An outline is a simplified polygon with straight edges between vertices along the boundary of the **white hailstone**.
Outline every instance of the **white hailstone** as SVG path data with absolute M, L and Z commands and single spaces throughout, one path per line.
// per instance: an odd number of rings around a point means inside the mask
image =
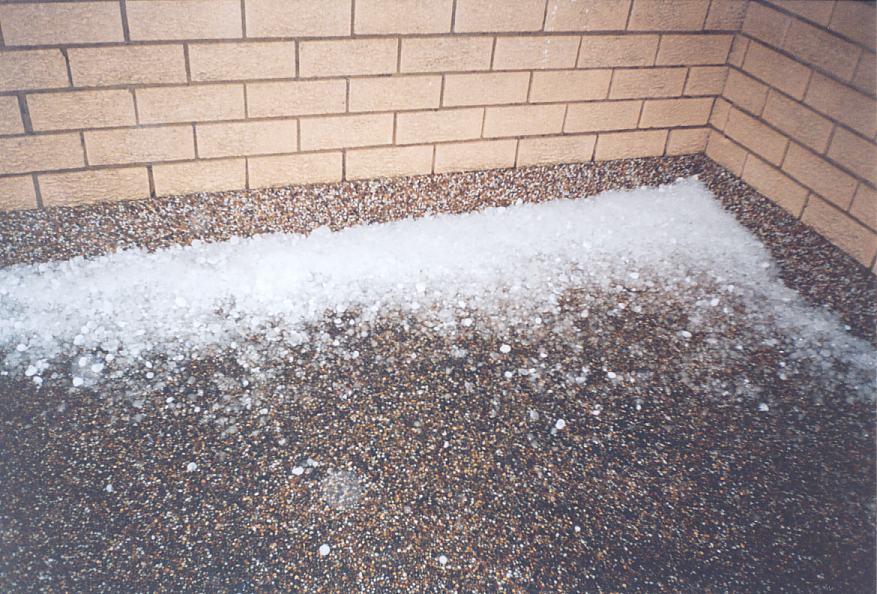
M 322 544 L 319 548 L 319 554 L 324 557 L 328 555 L 329 554 L 331 549 L 329 545 L 327 544 Z
M 686 330 L 684 330 L 680 332 L 680 335 L 685 338 L 690 338 L 692 337 L 692 333 Z
M 444 555 L 440 555 L 438 558 L 438 560 L 439 564 L 443 566 L 447 564 L 448 560 L 448 558 Z
M 72 383 L 74 387 L 78 387 L 82 386 L 84 382 L 83 378 L 77 376 L 73 378 Z
M 539 417 L 539 412 L 533 409 L 530 409 L 528 412 L 530 420 L 536 422 L 534 421 L 538 421 Z
M 194 462 L 189 462 L 186 467 L 187 472 L 193 472 L 197 470 L 198 469 L 198 465 Z
M 105 366 L 101 363 L 96 363 L 91 365 L 91 371 L 96 374 L 98 374 L 102 372 Z
M 267 408 L 262 408 L 259 410 L 259 414 L 263 416 L 268 414 L 269 413 L 269 409 Z
M 34 376 L 32 379 L 35 384 L 39 386 L 40 385 L 44 382 L 43 381 L 42 377 L 38 376 Z
M 609 379 L 615 379 L 617 376 L 614 372 L 610 371 L 606 374 Z
M 295 466 L 292 470 L 292 474 L 296 476 L 299 476 L 303 474 L 304 470 L 304 468 L 300 466 Z
M 113 485 L 109 483 L 105 486 L 105 488 L 104 490 L 108 493 L 112 493 L 113 491 Z
M 505 354 L 510 353 L 511 349 L 510 345 L 506 344 L 502 344 L 499 349 L 501 353 Z
M 583 309 L 582 311 L 581 309 L 580 316 L 582 318 L 588 318 L 589 316 L 589 310 L 587 309 Z
M 718 298 L 712 298 L 710 301 L 710 305 L 713 307 L 715 307 L 719 305 L 720 301 L 720 299 Z
M 503 375 L 504 375 L 504 377 L 508 379 L 512 378 L 514 374 L 510 371 L 505 371 Z
M 563 419 L 558 419 L 555 424 L 555 428 L 558 430 L 563 430 L 566 426 L 566 421 Z
M 769 406 L 765 403 L 760 403 L 758 407 L 758 410 L 761 412 L 765 412 L 769 411 Z
M 578 533 L 581 531 L 581 527 L 577 525 L 575 527 L 574 525 L 574 530 L 577 534 Z
M 26 349 L 27 351 L 27 346 L 23 344 L 18 344 L 16 348 L 17 351 L 20 352 L 24 352 Z
M 32 376 L 36 375 L 37 371 L 38 371 L 36 367 L 34 365 L 30 365 L 25 371 L 25 375 L 28 377 L 32 377 Z
M 461 322 L 464 327 L 468 327 L 472 325 L 473 323 L 473 319 L 469 317 L 465 318 L 463 318 Z

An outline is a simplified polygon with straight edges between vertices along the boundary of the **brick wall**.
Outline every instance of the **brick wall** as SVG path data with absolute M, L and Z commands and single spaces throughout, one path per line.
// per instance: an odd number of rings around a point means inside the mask
M 706 154 L 811 226 L 874 271 L 877 251 L 877 144 L 877 103 L 875 99 L 875 35 L 875 3 L 856 0 L 751 0 L 728 60 L 729 72 L 721 97 L 716 101 L 710 121 L 712 128 Z

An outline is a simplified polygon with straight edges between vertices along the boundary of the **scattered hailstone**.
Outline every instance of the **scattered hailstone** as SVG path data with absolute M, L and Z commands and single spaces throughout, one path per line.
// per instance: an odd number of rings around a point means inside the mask
M 555 428 L 558 430 L 563 430 L 566 426 L 566 421 L 563 419 L 558 419 L 555 424 Z
M 329 545 L 327 544 L 322 544 L 319 548 L 319 554 L 324 557 L 328 555 L 329 554 L 331 549 Z
M 447 564 L 448 560 L 448 558 L 444 555 L 440 555 L 438 558 L 438 560 L 439 564 L 443 566 Z
M 510 345 L 506 344 L 502 344 L 499 349 L 501 353 L 505 354 L 510 353 L 511 349 Z
M 473 323 L 473 319 L 469 317 L 465 318 L 463 318 L 461 322 L 464 327 L 468 327 L 472 325 Z
M 193 472 L 198 469 L 198 465 L 194 462 L 189 462 L 186 467 L 187 472 Z
M 692 337 L 692 333 L 686 330 L 682 330 L 684 331 L 680 331 L 680 335 L 684 338 L 690 338 Z
M 617 376 L 614 372 L 610 371 L 606 374 L 609 379 L 615 379 Z
M 33 365 L 29 365 L 25 372 L 26 377 L 31 377 L 37 374 L 38 369 Z
M 758 407 L 758 410 L 761 412 L 765 412 L 769 411 L 769 406 L 765 403 L 760 403 Z
M 105 487 L 104 491 L 105 490 L 108 493 L 112 493 L 113 491 L 113 485 L 110 483 L 108 483 Z
M 72 383 L 74 387 L 78 387 L 82 386 L 84 382 L 83 378 L 77 376 L 73 378 Z
M 304 470 L 304 468 L 300 466 L 295 466 L 292 470 L 292 474 L 296 476 L 299 476 L 303 474 Z

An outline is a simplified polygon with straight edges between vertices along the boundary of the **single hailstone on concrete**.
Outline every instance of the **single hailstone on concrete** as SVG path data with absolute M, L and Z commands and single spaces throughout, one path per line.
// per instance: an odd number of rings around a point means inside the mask
M 189 462 L 186 467 L 187 472 L 193 472 L 198 469 L 198 465 L 194 462 Z
M 330 470 L 321 482 L 321 491 L 323 499 L 329 507 L 339 510 L 348 510 L 356 507 L 362 494 L 362 487 L 358 476 L 354 471 L 340 470 L 338 471 Z
M 504 354 L 510 353 L 511 349 L 510 345 L 506 344 L 502 344 L 500 347 L 500 352 Z
M 319 548 L 319 553 L 320 555 L 325 557 L 329 554 L 331 549 L 329 545 L 324 543 Z
M 765 403 L 760 403 L 758 407 L 758 410 L 761 412 L 765 412 L 769 411 L 769 406 Z
M 304 468 L 300 466 L 295 466 L 292 470 L 292 474 L 296 476 L 299 476 L 303 474 L 304 470 Z
M 112 493 L 113 491 L 113 485 L 110 483 L 108 483 L 105 487 L 105 491 L 108 493 Z
M 74 387 L 78 387 L 82 386 L 84 382 L 83 378 L 77 376 L 73 378 L 72 383 Z
M 443 566 L 447 564 L 448 560 L 448 558 L 444 555 L 440 555 L 438 558 L 438 560 L 439 564 Z
M 558 430 L 563 430 L 566 426 L 566 421 L 563 419 L 558 419 L 555 424 L 555 428 Z
M 605 375 L 610 379 L 615 379 L 617 376 L 614 372 L 610 371 Z

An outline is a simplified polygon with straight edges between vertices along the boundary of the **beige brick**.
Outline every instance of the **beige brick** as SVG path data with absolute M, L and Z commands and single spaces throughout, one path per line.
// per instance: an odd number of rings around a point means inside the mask
M 174 126 L 88 131 L 84 133 L 86 150 L 90 165 L 118 164 L 190 159 L 195 158 L 192 126 Z
M 734 69 L 730 69 L 722 95 L 736 106 L 756 115 L 760 115 L 764 108 L 767 98 L 769 87 L 744 73 Z
M 19 103 L 17 97 L 7 96 L 5 97 L 0 97 L 0 134 L 4 135 L 22 133 L 24 130 L 20 112 Z
M 251 188 L 319 183 L 329 183 L 341 181 L 343 169 L 341 152 L 323 152 L 291 155 L 256 157 L 247 158 L 248 168 L 249 184 Z
M 486 109 L 484 128 L 484 137 L 495 137 L 541 135 L 560 133 L 563 127 L 566 105 L 534 105 L 491 107 Z
M 401 144 L 412 144 L 472 139 L 480 137 L 484 115 L 484 108 L 463 108 L 398 114 L 396 125 L 396 143 Z
M 125 90 L 100 90 L 98 91 L 78 91 L 27 95 L 28 110 L 35 131 L 93 128 L 136 125 L 132 92 Z
M 656 30 L 660 31 L 681 30 L 700 30 L 705 20 L 710 0 L 634 0 L 628 24 L 628 30 Z
M 683 68 L 651 68 L 649 69 L 623 70 L 615 70 L 609 97 L 613 99 L 648 97 L 666 97 L 682 95 L 687 69 Z
M 535 103 L 542 102 L 580 101 L 600 99 L 605 99 L 608 93 L 611 76 L 611 70 L 588 70 L 584 71 L 556 71 L 534 72 L 530 101 Z
M 834 6 L 833 0 L 768 0 L 773 4 L 777 5 L 785 10 L 796 14 L 804 18 L 817 22 L 822 25 L 828 25 Z
M 247 83 L 247 108 L 249 117 L 265 117 L 341 113 L 346 110 L 347 92 L 347 84 L 343 79 L 333 80 L 287 81 Z
M 755 2 L 750 2 L 741 31 L 749 36 L 776 47 L 780 46 L 793 19 L 771 7 Z
M 153 166 L 153 175 L 156 194 L 160 196 L 166 195 L 244 189 L 246 185 L 246 159 L 233 159 L 205 160 L 176 163 L 160 164 Z
M 743 65 L 744 70 L 772 86 L 788 94 L 797 99 L 803 99 L 811 71 L 808 67 L 756 42 L 750 42 Z
M 51 3 L 24 3 L 0 5 L 0 22 L 2 26 L 4 41 L 7 46 L 36 45 L 54 45 L 124 41 L 119 3 L 112 2 L 53 2 Z
M 765 121 L 788 135 L 792 138 L 820 153 L 825 151 L 833 125 L 831 121 L 823 117 L 799 103 L 775 91 L 771 91 L 762 116 Z
M 26 176 L 19 176 L 0 178 L 0 211 L 5 210 L 32 209 L 37 207 L 34 185 L 32 176 L 28 175 Z
M 543 165 L 555 163 L 563 163 L 586 162 L 592 160 L 597 135 L 570 135 L 566 136 L 542 137 L 520 139 L 517 158 L 517 166 L 524 166 Z
M 812 81 L 806 95 L 805 103 L 819 111 L 869 137 L 873 137 L 877 131 L 877 104 L 874 99 L 836 82 L 818 73 L 814 73 Z
M 667 155 L 678 155 L 699 153 L 704 151 L 706 146 L 710 131 L 709 128 L 697 128 L 693 129 L 679 129 L 670 131 L 667 146 Z
M 69 86 L 65 60 L 60 50 L 38 50 L 7 52 L 0 52 L 0 91 L 13 91 L 20 90 L 61 88 Z
M 537 31 L 542 29 L 545 10 L 546 0 L 457 0 L 454 32 L 499 32 L 522 31 Z
M 150 193 L 148 176 L 146 167 L 124 167 L 118 168 L 39 175 L 38 180 L 44 206 L 74 206 L 87 203 L 138 199 L 148 197 Z
M 435 167 L 435 173 L 479 169 L 491 169 L 513 167 L 515 163 L 515 157 L 517 141 L 513 139 L 505 139 L 501 140 L 481 141 L 462 143 L 436 144 Z
M 822 158 L 797 144 L 793 143 L 790 147 L 782 168 L 787 173 L 806 186 L 843 209 L 848 209 L 857 186 L 856 180 Z
M 859 90 L 872 95 L 877 93 L 877 60 L 874 53 L 865 51 L 862 55 L 853 77 L 852 84 Z
M 861 178 L 869 181 L 873 184 L 877 184 L 877 148 L 873 141 L 865 139 L 842 128 L 836 128 L 827 156 Z
M 73 133 L 20 136 L 0 138 L 0 174 L 20 173 L 82 167 L 84 163 L 82 147 L 79 134 Z
M 654 35 L 641 35 L 627 34 L 625 35 L 589 35 L 583 36 L 578 56 L 577 66 L 581 68 L 650 66 L 654 64 L 660 36 Z
M 733 39 L 733 35 L 715 35 L 694 34 L 690 35 L 662 35 L 656 61 L 656 65 L 694 65 L 725 64 Z
M 317 118 L 310 118 L 301 120 L 301 138 L 302 150 L 316 150 L 338 148 L 351 148 L 389 144 L 393 143 L 393 114 L 369 114 L 368 115 L 340 116 Z
M 744 36 L 737 34 L 734 38 L 728 57 L 728 64 L 741 68 L 743 65 L 745 55 L 750 41 Z
M 352 40 L 301 42 L 300 47 L 299 67 L 301 77 L 390 74 L 396 72 L 396 68 L 398 43 L 396 39 L 358 39 Z
M 802 221 L 816 230 L 830 241 L 854 257 L 865 266 L 870 266 L 877 249 L 877 236 L 871 231 L 857 222 L 852 218 L 815 196 L 811 196 L 802 217 Z
M 241 3 L 236 0 L 176 0 L 172 2 L 161 0 L 128 0 L 126 6 L 131 40 L 168 40 L 240 38 L 242 33 Z
M 546 16 L 545 31 L 573 31 L 624 30 L 630 6 L 632 0 L 549 0 Z
M 644 104 L 640 121 L 640 128 L 655 128 L 689 126 L 699 126 L 707 124 L 710 116 L 713 100 L 712 98 L 682 98 L 678 99 L 649 100 Z
M 354 32 L 358 34 L 408 34 L 449 33 L 451 28 L 453 0 L 358 0 L 356 4 Z
M 189 45 L 189 60 L 192 81 L 215 81 L 284 78 L 295 78 L 295 43 L 285 41 L 263 42 L 199 43 Z
M 595 160 L 609 160 L 653 156 L 659 156 L 663 154 L 667 136 L 667 130 L 650 130 L 645 131 L 601 133 L 598 138 L 595 155 Z
M 873 229 L 877 229 L 877 190 L 874 189 L 862 183 L 858 188 L 849 211 L 854 216 L 861 222 L 867 225 Z
M 613 102 L 600 102 L 573 104 L 569 105 L 563 132 L 585 132 L 626 129 L 632 129 L 637 127 L 643 101 L 615 101 Z
M 346 153 L 346 179 L 355 179 L 429 174 L 432 170 L 433 150 L 433 145 L 420 145 L 416 146 L 378 148 L 351 150 Z
M 462 106 L 485 105 L 526 102 L 529 87 L 530 73 L 523 72 L 456 74 L 445 75 L 443 106 Z
M 782 161 L 788 142 L 786 138 L 759 121 L 737 109 L 731 109 L 725 129 L 725 133 L 740 144 L 752 151 L 765 160 L 775 165 L 779 165 Z
M 721 94 L 728 74 L 728 68 L 724 66 L 703 66 L 690 68 L 684 91 L 684 95 L 716 95 Z
M 493 70 L 553 69 L 562 68 L 570 68 L 575 67 L 580 38 L 576 36 L 524 36 L 520 37 L 497 37 L 493 63 Z
M 775 168 L 753 155 L 750 155 L 745 164 L 742 175 L 743 180 L 745 181 L 759 192 L 788 211 L 796 217 L 800 216 L 806 202 L 808 190 Z
M 445 72 L 486 70 L 490 69 L 493 39 L 488 37 L 442 37 L 444 38 L 406 39 L 401 40 L 401 72 Z
M 705 30 L 719 30 L 738 31 L 742 25 L 749 0 L 712 0 L 708 14 L 704 26 Z
M 204 124 L 196 124 L 198 156 L 206 158 L 295 152 L 297 148 L 297 122 L 293 120 L 272 120 L 268 121 L 258 121 Z
M 246 27 L 248 37 L 308 37 L 341 36 L 349 35 L 351 31 L 351 0 L 246 0 Z
M 720 97 L 717 97 L 713 107 L 712 113 L 710 119 L 710 125 L 719 131 L 723 131 L 725 127 L 731 107 L 730 103 Z
M 710 132 L 705 153 L 708 157 L 734 174 L 738 176 L 742 174 L 743 168 L 748 152 L 718 131 L 714 130 Z
M 877 16 L 875 16 L 875 4 L 871 2 L 863 2 L 847 0 L 838 0 L 834 9 L 829 28 L 834 31 L 874 50 L 877 45 L 875 38 L 877 34 Z
M 441 96 L 442 77 L 438 75 L 423 75 L 421 76 L 410 76 L 354 79 L 350 81 L 350 111 L 379 111 L 406 110 L 430 108 L 439 108 Z
M 861 50 L 855 45 L 817 27 L 797 20 L 791 24 L 783 43 L 784 49 L 799 59 L 828 71 L 844 80 L 850 80 L 854 72 Z
M 68 52 L 73 82 L 75 86 L 95 86 L 135 84 L 186 83 L 186 68 L 184 54 L 182 45 L 144 45 L 142 46 L 125 46 L 90 48 L 70 48 Z
M 169 87 L 143 88 L 135 90 L 140 123 L 168 123 L 225 120 L 230 119 L 241 119 L 245 118 L 244 105 L 244 93 L 242 84 L 231 84 L 229 85 L 204 85 Z

